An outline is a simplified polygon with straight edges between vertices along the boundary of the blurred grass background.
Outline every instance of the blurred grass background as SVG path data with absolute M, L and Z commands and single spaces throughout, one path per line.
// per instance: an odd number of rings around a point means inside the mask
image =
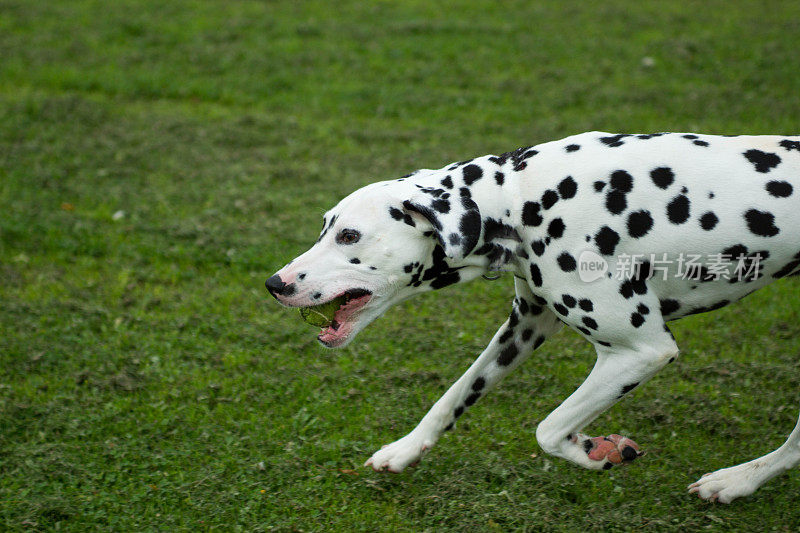
M 773 481 L 750 498 L 725 508 L 688 497 L 683 488 L 705 472 L 751 459 L 780 445 L 796 421 L 800 380 L 800 285 L 796 279 L 774 284 L 733 307 L 673 324 L 683 357 L 592 425 L 591 433 L 629 433 L 649 454 L 632 467 L 592 473 L 542 455 L 533 438 L 536 424 L 580 383 L 593 362 L 591 347 L 570 331 L 559 334 L 462 419 L 420 466 L 399 476 L 381 476 L 359 467 L 376 448 L 405 434 L 475 358 L 507 314 L 513 290 L 510 280 L 474 283 L 419 297 L 392 310 L 343 351 L 325 351 L 296 315 L 267 300 L 262 281 L 316 239 L 322 213 L 347 193 L 369 182 L 593 129 L 624 132 L 797 133 L 800 114 L 800 3 L 775 1 L 515 2 L 130 1 L 0 1 L 0 528 L 12 530 L 429 531 L 450 530 L 797 530 L 800 519 L 794 500 L 800 489 L 798 472 Z

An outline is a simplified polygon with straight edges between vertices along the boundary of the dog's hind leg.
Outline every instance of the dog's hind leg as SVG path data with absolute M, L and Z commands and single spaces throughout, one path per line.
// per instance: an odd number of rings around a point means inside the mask
M 718 470 L 712 473 L 706 474 L 700 479 L 688 487 L 690 493 L 697 493 L 700 498 L 725 503 L 729 503 L 736 498 L 749 495 L 769 480 L 797 466 L 800 462 L 800 418 L 794 429 L 785 443 L 776 450 L 754 460 L 735 466 Z
M 649 316 L 645 322 L 634 320 L 633 326 L 614 316 L 612 307 L 608 313 L 596 313 L 606 322 L 617 325 L 608 340 L 598 339 L 597 331 L 589 337 L 595 342 L 597 361 L 590 374 L 581 386 L 539 424 L 536 433 L 537 440 L 544 451 L 590 469 L 606 469 L 618 464 L 631 461 L 640 455 L 637 445 L 629 439 L 616 435 L 592 438 L 580 433 L 583 428 L 635 387 L 651 378 L 655 373 L 677 356 L 678 348 L 651 301 L 652 312 L 642 304 L 639 309 L 648 309 Z
M 497 332 L 487 347 L 459 380 L 436 403 L 415 428 L 408 435 L 376 452 L 365 464 L 377 471 L 399 472 L 408 466 L 416 463 L 437 441 L 443 432 L 452 428 L 457 418 L 462 415 L 465 409 L 472 405 L 492 387 L 525 359 L 551 335 L 558 331 L 562 325 L 554 313 L 540 304 L 524 281 L 515 278 L 516 296 L 510 317 Z

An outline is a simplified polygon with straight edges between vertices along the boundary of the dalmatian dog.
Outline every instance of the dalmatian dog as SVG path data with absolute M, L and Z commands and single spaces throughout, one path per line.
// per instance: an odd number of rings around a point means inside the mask
M 471 406 L 566 323 L 594 345 L 598 360 L 584 383 L 539 424 L 535 435 L 543 451 L 589 469 L 607 469 L 640 457 L 638 444 L 620 435 L 590 437 L 581 431 L 598 416 L 677 357 L 679 350 L 666 322 L 686 316 L 721 308 L 776 280 L 800 271 L 800 136 L 720 136 L 673 133 L 627 134 L 588 132 L 552 142 L 451 164 L 439 170 L 420 170 L 399 179 L 371 184 L 352 193 L 324 215 L 321 235 L 313 246 L 266 281 L 267 290 L 286 307 L 313 307 L 339 299 L 340 304 L 317 338 L 326 347 L 343 346 L 391 306 L 419 293 L 469 281 L 493 271 L 513 272 L 516 292 L 510 315 L 480 356 L 407 435 L 379 450 L 365 463 L 377 471 L 399 472 L 419 461 Z M 776 450 L 746 463 L 707 474 L 687 488 L 701 498 L 725 503 L 750 494 L 767 481 L 800 463 L 800 420 L 785 443 Z

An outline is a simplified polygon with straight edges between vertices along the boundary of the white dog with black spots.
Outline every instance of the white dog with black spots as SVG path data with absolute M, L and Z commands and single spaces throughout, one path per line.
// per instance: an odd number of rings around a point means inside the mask
M 267 280 L 267 288 L 284 306 L 313 307 L 338 299 L 342 303 L 317 337 L 327 347 L 343 346 L 389 307 L 416 294 L 477 278 L 495 270 L 514 273 L 516 294 L 511 314 L 476 361 L 407 435 L 375 452 L 366 464 L 378 471 L 398 472 L 418 462 L 465 411 L 566 323 L 595 346 L 598 361 L 583 384 L 539 424 L 535 435 L 543 451 L 589 469 L 606 469 L 642 455 L 635 442 L 619 435 L 589 437 L 581 431 L 599 415 L 678 356 L 679 350 L 665 322 L 729 305 L 774 280 L 800 271 L 800 137 L 772 136 L 722 136 L 668 133 L 630 135 L 590 132 L 496 156 L 490 155 L 369 185 L 350 194 L 324 216 L 322 232 L 316 244 Z M 754 492 L 761 484 L 800 463 L 800 420 L 785 443 L 773 452 L 743 464 L 707 474 L 688 488 L 702 498 L 725 503 Z M 601 259 L 607 267 L 589 283 L 582 279 L 581 254 Z M 688 256 L 703 257 L 689 269 L 682 261 Z M 719 264 L 731 266 L 733 271 L 720 276 Z

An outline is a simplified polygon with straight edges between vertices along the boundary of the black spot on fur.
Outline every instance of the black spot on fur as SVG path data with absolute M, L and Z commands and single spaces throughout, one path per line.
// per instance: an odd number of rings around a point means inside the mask
M 497 171 L 494 176 L 495 180 L 498 185 L 503 185 L 504 183 L 504 173 Z
M 628 232 L 631 237 L 639 238 L 647 234 L 653 226 L 653 219 L 649 212 L 645 210 L 641 210 L 630 214 L 627 222 Z
M 323 218 L 323 229 L 316 242 L 320 242 L 325 236 L 328 232 L 330 228 L 331 225 L 325 226 L 325 222 Z
M 642 280 L 637 280 L 633 279 L 624 281 L 620 286 L 620 294 L 627 299 L 632 298 L 634 294 L 643 295 L 647 293 L 647 287 L 646 283 Z
M 481 226 L 481 217 L 477 205 L 474 201 L 467 197 L 461 196 L 462 205 L 466 211 L 462 216 L 459 223 L 459 230 L 464 239 L 463 252 L 465 255 L 471 252 L 477 244 L 480 236 Z
M 541 287 L 543 283 L 541 272 L 539 268 L 536 264 L 532 263 L 530 266 L 531 280 L 535 287 Z
M 348 261 L 352 264 L 360 264 L 361 261 L 357 258 L 353 258 Z
M 394 207 L 390 207 L 389 210 L 390 216 L 396 220 L 401 221 L 403 220 L 404 213 L 401 210 Z
M 626 394 L 631 391 L 639 385 L 639 382 L 636 382 L 623 386 L 621 392 L 620 397 Z
M 743 155 L 755 166 L 756 171 L 762 173 L 768 173 L 773 168 L 777 167 L 781 163 L 781 159 L 777 154 L 765 152 L 755 149 L 747 150 Z
M 770 195 L 777 198 L 785 198 L 791 196 L 793 192 L 793 188 L 792 185 L 785 181 L 771 181 L 767 183 L 766 188 Z
M 567 146 L 566 145 L 565 150 L 568 152 L 574 152 L 579 150 L 580 148 L 580 146 L 576 144 L 571 144 Z
M 439 198 L 433 201 L 432 204 L 433 209 L 441 213 L 445 214 L 450 211 L 450 203 L 448 200 Z
M 656 186 L 662 189 L 667 189 L 674 181 L 674 173 L 670 168 L 666 167 L 660 167 L 651 171 L 650 175 L 653 182 Z
M 593 304 L 591 300 L 587 299 L 581 299 L 578 303 L 579 307 L 584 311 L 589 312 L 593 311 Z
M 606 184 L 605 182 L 599 181 L 595 181 L 593 185 L 594 185 L 594 187 L 595 191 L 600 192 L 602 191 Z
M 709 231 L 715 228 L 719 220 L 717 216 L 712 212 L 707 212 L 701 216 L 700 221 L 700 225 L 703 230 Z
M 696 140 L 692 142 L 694 143 L 693 144 L 698 146 L 705 147 L 709 146 L 709 143 L 705 141 L 700 140 Z
M 779 142 L 779 145 L 786 149 L 788 151 L 795 150 L 800 152 L 800 141 L 794 141 L 786 139 Z
M 583 324 L 589 328 L 596 330 L 598 329 L 598 325 L 596 321 L 592 318 L 587 316 L 583 316 L 582 319 Z
M 594 238 L 599 250 L 602 255 L 613 255 L 616 247 L 620 241 L 620 237 L 618 233 L 607 226 L 603 226 L 597 233 Z
M 408 214 L 394 207 L 390 207 L 389 212 L 390 216 L 396 220 L 401 221 L 410 226 L 417 227 L 412 217 Z
M 729 256 L 734 259 L 748 255 L 748 248 L 742 244 L 738 244 L 725 248 L 722 252 L 723 255 Z
M 490 157 L 489 160 L 500 166 L 504 165 L 509 159 L 512 163 L 514 171 L 520 171 L 525 169 L 527 165 L 525 160 L 539 153 L 537 150 L 531 149 L 531 146 L 519 148 L 511 152 L 507 152 L 498 156 Z
M 644 324 L 645 320 L 643 316 L 640 314 L 635 312 L 631 314 L 631 318 L 630 321 L 632 325 L 636 328 L 640 327 Z
M 800 252 L 794 255 L 794 259 L 785 265 L 780 270 L 773 274 L 773 277 L 777 279 L 791 275 L 800 265 Z
M 568 316 L 569 314 L 569 310 L 563 304 L 559 303 L 554 303 L 553 305 L 553 309 L 557 312 L 563 316 Z
M 610 179 L 610 184 L 612 188 L 619 190 L 623 192 L 627 193 L 631 191 L 633 186 L 633 179 L 631 175 L 627 172 L 623 170 L 618 170 L 613 172 Z
M 671 299 L 664 299 L 660 301 L 660 311 L 663 316 L 671 315 L 680 309 L 680 304 L 678 301 Z
M 545 337 L 543 336 L 539 336 L 535 341 L 533 347 L 534 350 L 538 348 L 544 343 L 545 339 Z
M 542 256 L 545 250 L 545 246 L 544 242 L 540 240 L 535 240 L 531 245 L 533 252 L 538 256 Z
M 454 411 L 454 418 L 458 418 L 462 415 L 464 411 L 464 407 L 462 406 L 458 406 Z
M 518 349 L 516 345 L 512 343 L 505 348 L 500 354 L 496 361 L 498 365 L 503 366 L 507 366 L 512 363 L 518 354 Z
M 483 220 L 484 234 L 484 241 L 488 242 L 497 239 L 506 239 L 521 242 L 521 238 L 517 232 L 513 227 L 493 218 L 487 218 Z
M 420 281 L 429 281 L 431 289 L 439 289 L 460 282 L 460 276 L 458 272 L 458 268 L 453 268 L 446 262 L 444 250 L 441 246 L 437 245 L 434 249 L 432 254 L 433 264 L 425 270 Z
M 533 330 L 529 328 L 523 331 L 521 335 L 521 340 L 524 342 L 528 342 L 532 336 L 533 334 Z
M 643 315 L 645 315 L 649 314 L 650 310 L 645 304 L 641 303 L 637 306 L 637 312 Z
M 744 214 L 749 230 L 756 235 L 767 237 L 772 237 L 778 234 L 780 231 L 774 224 L 774 215 L 771 213 L 755 209 L 751 209 Z
M 690 213 L 690 202 L 687 196 L 683 195 L 678 195 L 672 199 L 670 203 L 667 206 L 667 215 L 670 221 L 674 224 L 680 224 L 684 223 L 689 219 Z
M 415 186 L 420 189 L 423 193 L 427 194 L 435 198 L 448 198 L 449 194 L 444 189 L 432 187 L 423 187 L 419 185 Z
M 606 137 L 601 137 L 599 140 L 604 144 L 610 147 L 616 147 L 620 146 L 624 144 L 621 139 L 629 136 L 629 134 L 620 134 L 612 136 Z
M 606 207 L 609 212 L 616 215 L 621 214 L 627 207 L 627 200 L 624 192 L 612 188 L 606 195 Z
M 571 199 L 576 195 L 578 186 L 574 179 L 570 175 L 560 182 L 557 188 L 560 195 L 562 199 Z
M 452 189 L 454 185 L 452 179 L 450 175 L 447 176 L 441 180 L 440 184 L 448 189 Z
M 561 238 L 565 230 L 565 224 L 561 218 L 554 218 L 550 223 L 548 227 L 548 235 L 554 239 Z
M 638 262 L 637 260 L 636 264 L 636 268 L 634 270 L 634 274 L 631 279 L 635 281 L 643 281 L 649 279 L 653 274 L 653 267 L 649 261 L 644 261 Z
M 538 226 L 544 221 L 540 214 L 541 206 L 538 202 L 524 202 L 522 214 L 522 221 L 525 226 Z
M 466 406 L 471 406 L 480 398 L 481 394 L 480 392 L 474 392 L 467 397 L 464 402 Z
M 571 272 L 576 269 L 577 265 L 575 258 L 570 254 L 566 252 L 562 252 L 557 259 L 558 264 L 562 271 L 567 272 Z
M 481 167 L 475 164 L 470 164 L 465 166 L 462 170 L 464 182 L 468 186 L 472 184 L 483 176 L 483 171 Z
M 542 207 L 546 210 L 552 207 L 559 199 L 558 194 L 553 190 L 550 189 L 546 190 L 541 199 Z
M 562 300 L 565 305 L 570 308 L 574 308 L 576 306 L 577 302 L 575 298 L 570 295 L 566 294 L 565 294 L 563 295 L 562 296 Z

